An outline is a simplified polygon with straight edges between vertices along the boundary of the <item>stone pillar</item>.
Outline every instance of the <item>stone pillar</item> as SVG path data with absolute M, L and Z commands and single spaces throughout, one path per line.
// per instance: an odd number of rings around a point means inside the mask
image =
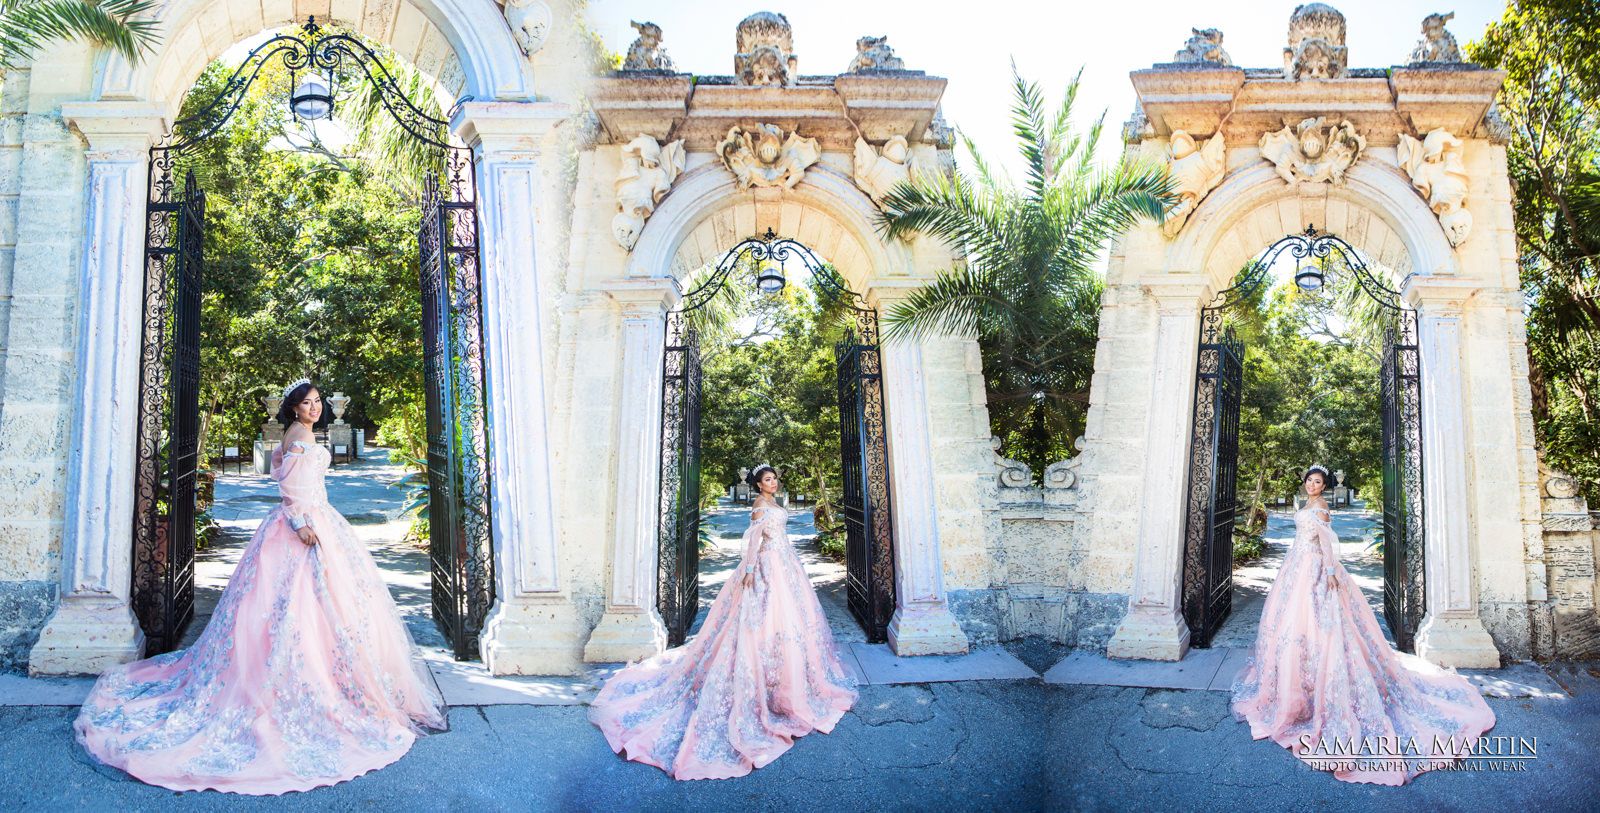
M 1156 300 L 1159 315 L 1146 445 L 1135 578 L 1128 611 L 1109 642 L 1106 650 L 1109 657 L 1157 660 L 1181 660 L 1188 649 L 1190 635 L 1180 607 L 1185 503 L 1201 304 L 1209 299 L 1213 287 L 1203 275 L 1174 275 L 1146 278 L 1140 283 Z
M 921 345 L 908 342 L 885 342 L 880 347 L 887 426 L 891 495 L 897 577 L 895 610 L 887 630 L 890 648 L 898 656 L 967 653 L 968 640 L 950 610 L 943 584 L 943 566 L 938 528 Z
M 76 409 L 72 423 L 72 448 L 79 450 L 70 456 L 59 603 L 30 653 L 30 675 L 92 674 L 142 657 L 146 640 L 130 607 L 133 498 L 144 273 L 145 210 L 149 145 L 170 127 L 171 116 L 165 103 L 94 102 L 62 104 L 62 118 L 86 138 L 89 187 L 83 264 L 81 268 L 77 354 L 80 360 Z
M 1426 614 L 1416 635 L 1416 654 L 1439 665 L 1458 668 L 1500 668 L 1500 655 L 1478 614 L 1474 576 L 1476 561 L 1469 486 L 1470 476 L 1466 450 L 1470 448 L 1464 389 L 1461 382 L 1464 302 L 1481 286 L 1478 282 L 1451 277 L 1415 276 L 1405 285 L 1404 296 L 1419 312 L 1423 445 Z
M 1600 527 L 1589 512 L 1586 500 L 1580 496 L 1578 480 L 1540 463 L 1543 550 L 1549 598 L 1535 612 L 1541 611 L 1549 630 L 1547 643 L 1534 651 L 1541 658 L 1586 658 L 1600 654 L 1600 615 L 1597 611 L 1596 570 L 1600 551 Z
M 582 644 L 586 630 L 563 576 L 552 501 L 545 367 L 541 257 L 549 254 L 537 241 L 544 219 L 541 145 L 545 136 L 568 112 L 564 106 L 550 103 L 468 102 L 455 113 L 451 129 L 475 151 L 483 290 L 482 298 L 495 553 L 497 568 L 497 597 L 480 640 L 483 662 L 493 674 L 578 674 L 582 669 Z
M 584 660 L 591 662 L 624 662 L 654 655 L 666 648 L 666 630 L 656 607 L 660 473 L 661 394 L 666 312 L 678 302 L 677 286 L 671 278 L 636 278 L 601 285 L 621 307 L 621 375 L 617 391 L 619 415 L 616 437 L 617 459 L 614 477 L 613 532 L 605 611 L 584 649 Z

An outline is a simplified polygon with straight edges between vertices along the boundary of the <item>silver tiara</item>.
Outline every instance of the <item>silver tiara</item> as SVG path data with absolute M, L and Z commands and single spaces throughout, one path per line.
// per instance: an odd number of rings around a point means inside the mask
M 289 384 L 284 390 L 282 396 L 285 400 L 289 397 L 295 389 L 303 385 L 312 383 L 309 378 L 301 378 Z
M 1306 474 L 1309 474 L 1313 472 L 1317 472 L 1326 476 L 1330 473 L 1327 468 L 1319 464 L 1308 467 Z
M 761 464 L 754 469 L 751 473 L 751 477 L 754 479 L 759 480 L 762 471 L 766 470 L 776 472 L 773 466 L 766 464 Z

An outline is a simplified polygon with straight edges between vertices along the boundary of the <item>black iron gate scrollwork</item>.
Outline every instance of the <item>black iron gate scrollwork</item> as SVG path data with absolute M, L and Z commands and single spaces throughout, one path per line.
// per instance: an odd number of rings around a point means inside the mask
M 886 417 L 876 314 L 804 245 L 789 239 L 780 239 L 770 229 L 763 237 L 747 239 L 726 254 L 711 275 L 685 295 L 682 307 L 667 314 L 663 368 L 661 477 L 657 606 L 667 629 L 669 646 L 682 645 L 698 611 L 698 546 L 700 511 L 700 445 L 701 375 L 695 314 L 709 304 L 741 262 L 780 266 L 791 258 L 802 263 L 813 276 L 823 294 L 850 313 L 851 331 L 836 347 L 844 490 L 838 507 L 846 534 L 847 602 L 871 642 L 884 642 L 895 603 L 895 569 L 890 501 Z
M 1360 287 L 1387 315 L 1381 370 L 1384 526 L 1385 616 L 1400 650 L 1410 651 L 1423 611 L 1423 568 L 1421 391 L 1416 312 L 1403 306 L 1400 294 L 1377 280 L 1361 255 L 1339 237 L 1308 227 L 1304 233 L 1284 237 L 1268 249 L 1234 286 L 1222 292 L 1202 311 L 1186 498 L 1181 605 L 1194 647 L 1205 648 L 1231 611 L 1233 532 L 1237 511 L 1236 489 L 1239 411 L 1243 372 L 1241 344 L 1223 319 L 1224 312 L 1256 292 L 1280 257 L 1325 266 L 1336 256 Z
M 152 655 L 174 648 L 194 610 L 194 488 L 199 465 L 200 301 L 203 289 L 205 195 L 189 170 L 180 193 L 173 178 L 184 156 L 221 130 L 238 108 L 263 67 L 276 57 L 289 70 L 291 87 L 302 71 L 337 77 L 356 67 L 406 134 L 437 152 L 436 169 L 427 176 L 419 235 L 429 439 L 430 525 L 434 616 L 450 640 L 457 658 L 476 657 L 477 637 L 494 596 L 482 337 L 475 172 L 470 150 L 448 142 L 448 122 L 417 108 L 372 48 L 346 33 L 328 33 L 312 19 L 297 32 L 280 34 L 255 47 L 212 99 L 175 124 L 171 133 L 150 149 L 134 495 L 132 603 Z

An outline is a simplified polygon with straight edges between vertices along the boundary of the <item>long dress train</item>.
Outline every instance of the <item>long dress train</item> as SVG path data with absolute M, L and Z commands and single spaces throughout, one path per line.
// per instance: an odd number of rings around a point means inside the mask
M 1466 746 L 1495 724 L 1494 714 L 1477 690 L 1461 676 L 1389 646 L 1362 592 L 1338 560 L 1334 529 L 1310 507 L 1295 512 L 1296 535 L 1265 601 L 1257 638 L 1246 666 L 1232 686 L 1235 719 L 1248 720 L 1253 739 L 1270 737 L 1309 765 L 1345 781 L 1397 785 L 1468 754 Z
M 93 757 L 148 783 L 176 790 L 214 789 L 254 795 L 276 794 L 334 784 L 390 764 L 405 754 L 422 728 L 445 728 L 443 701 L 402 622 L 373 558 L 344 519 L 327 501 L 324 479 L 330 456 L 325 448 L 297 442 L 298 452 L 274 452 L 272 470 L 283 498 L 257 528 L 203 633 L 191 648 L 112 668 L 99 678 L 74 724 L 77 739 Z M 291 527 L 287 518 L 308 516 L 320 544 L 305 546 Z
M 602 730 L 614 752 L 662 769 L 679 780 L 732 778 L 765 766 L 791 747 L 793 739 L 814 730 L 828 733 L 856 700 L 855 680 L 844 669 L 818 599 L 785 531 L 787 513 L 780 507 L 758 507 L 744 536 L 744 557 L 713 602 L 700 632 L 687 644 L 621 670 L 610 679 L 589 706 L 589 719 Z M 743 585 L 742 573 L 754 572 L 753 586 Z

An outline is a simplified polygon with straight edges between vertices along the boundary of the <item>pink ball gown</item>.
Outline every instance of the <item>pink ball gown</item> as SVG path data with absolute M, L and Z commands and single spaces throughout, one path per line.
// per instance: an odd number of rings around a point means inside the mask
M 1467 754 L 1464 746 L 1494 726 L 1495 716 L 1477 690 L 1462 677 L 1389 646 L 1364 595 L 1337 558 L 1337 535 L 1316 509 L 1305 508 L 1295 512 L 1296 536 L 1266 599 L 1253 653 L 1232 688 L 1234 717 L 1249 722 L 1253 739 L 1269 737 L 1312 767 L 1328 771 L 1342 781 L 1402 785 L 1423 771 L 1441 767 Z M 1331 573 L 1336 586 L 1327 585 Z
M 744 557 L 712 604 L 700 632 L 685 645 L 626 668 L 612 676 L 590 705 L 589 719 L 600 728 L 615 752 L 664 770 L 678 780 L 740 777 L 773 761 L 792 746 L 793 739 L 814 730 L 828 733 L 856 700 L 855 681 L 844 668 L 817 597 L 786 533 L 787 514 L 781 507 L 757 507 L 744 537 Z M 753 586 L 744 587 L 742 574 L 753 571 Z
M 443 702 L 405 627 L 372 557 L 342 516 L 328 502 L 323 480 L 330 459 L 326 448 L 296 442 L 297 452 L 274 452 L 272 471 L 283 499 L 258 526 L 203 633 L 192 648 L 109 669 L 96 683 L 74 724 L 77 739 L 92 756 L 145 782 L 176 790 L 213 789 L 255 795 L 270 795 L 334 784 L 393 763 L 407 752 L 422 727 L 445 728 Z M 307 516 L 320 541 L 315 547 L 303 544 L 287 518 Z

